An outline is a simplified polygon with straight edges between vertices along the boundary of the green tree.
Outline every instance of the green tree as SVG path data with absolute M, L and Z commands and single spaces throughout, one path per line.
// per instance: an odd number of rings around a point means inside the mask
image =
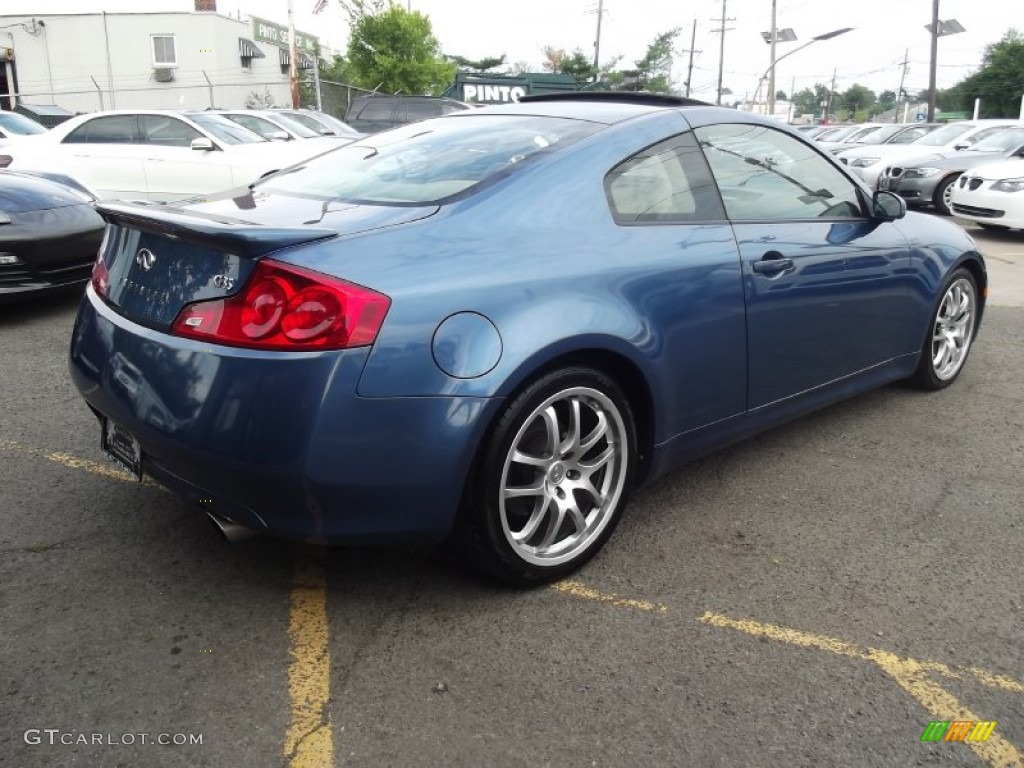
M 896 100 L 896 93 L 892 90 L 887 90 L 879 93 L 877 100 L 878 105 L 884 110 L 890 110 L 895 106 Z
M 776 101 L 787 101 L 787 96 L 786 92 L 782 90 L 778 90 L 776 94 Z
M 946 104 L 950 109 L 972 110 L 976 97 L 981 99 L 981 117 L 1015 117 L 1019 114 L 1021 94 L 1024 90 L 1024 38 L 1016 29 L 1009 29 L 1001 40 L 986 47 L 981 67 L 978 71 L 948 90 L 937 94 L 937 102 Z
M 385 6 L 382 0 L 350 0 L 346 5 L 352 22 L 346 58 L 353 75 L 352 85 L 388 93 L 439 94 L 452 83 L 458 66 L 442 55 L 439 43 L 433 34 L 429 18 L 418 11 L 409 11 L 393 2 Z
M 635 61 L 635 68 L 622 70 L 606 78 L 612 87 L 618 90 L 639 91 L 662 93 L 672 93 L 671 71 L 674 58 L 674 43 L 681 30 L 677 27 L 657 35 L 649 45 L 644 58 Z
M 485 72 L 505 64 L 506 60 L 506 56 L 494 57 L 486 57 L 474 60 L 465 58 L 461 56 L 454 55 L 447 57 L 457 65 L 460 70 L 464 71 Z
M 598 70 L 594 66 L 592 61 L 581 49 L 577 48 L 570 54 L 562 57 L 558 71 L 562 73 L 570 75 L 579 83 L 584 83 L 595 79 L 598 74 Z
M 876 97 L 875 93 L 866 87 L 859 84 L 854 84 L 839 96 L 839 106 L 847 110 L 851 119 L 855 118 L 858 112 L 865 112 L 876 103 Z
M 793 99 L 796 110 L 801 114 L 821 115 L 825 109 L 821 106 L 830 101 L 828 87 L 821 83 L 816 83 L 813 89 L 805 88 L 795 94 Z M 831 100 L 834 110 L 840 99 L 838 95 L 833 92 Z

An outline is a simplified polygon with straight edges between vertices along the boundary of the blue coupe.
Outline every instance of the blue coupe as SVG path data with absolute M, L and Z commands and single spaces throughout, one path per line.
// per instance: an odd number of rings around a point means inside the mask
M 936 390 L 953 383 L 965 363 L 983 312 L 987 271 L 974 242 L 954 223 L 911 212 L 892 192 L 871 192 L 812 143 L 786 127 L 743 112 L 654 95 L 611 93 L 530 97 L 520 103 L 464 111 L 368 137 L 235 191 L 175 205 L 102 203 L 107 233 L 70 342 L 70 367 L 75 384 L 99 419 L 103 448 L 139 479 L 144 473 L 198 504 L 229 534 L 245 529 L 302 540 L 343 543 L 450 542 L 473 566 L 515 585 L 540 583 L 565 576 L 600 550 L 621 517 L 631 490 L 704 453 L 831 403 L 898 379 Z

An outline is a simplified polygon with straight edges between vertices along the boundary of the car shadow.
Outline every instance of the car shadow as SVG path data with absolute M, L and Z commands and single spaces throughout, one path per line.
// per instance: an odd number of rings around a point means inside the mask
M 78 307 L 85 289 L 81 286 L 73 286 L 38 295 L 30 295 L 8 302 L 0 296 L 0 327 L 15 326 L 30 321 L 61 317 Z

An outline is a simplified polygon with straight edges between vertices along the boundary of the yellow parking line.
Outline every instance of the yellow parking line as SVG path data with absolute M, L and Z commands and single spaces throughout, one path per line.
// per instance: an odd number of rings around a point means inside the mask
M 938 720 L 978 721 L 986 719 L 971 711 L 952 695 L 929 679 L 926 666 L 912 659 L 903 659 L 884 651 L 872 649 L 869 658 L 891 677 Z M 970 741 L 966 743 L 976 754 L 994 768 L 1024 768 L 1024 755 L 997 733 L 992 733 L 988 740 L 983 742 Z
M 330 691 L 330 662 L 326 605 L 326 571 L 323 560 L 304 558 L 297 563 L 293 579 L 289 625 L 292 662 L 289 670 L 290 722 L 284 746 L 284 756 L 290 768 L 330 768 L 333 763 L 333 737 L 328 706 Z
M 649 612 L 668 613 L 668 606 L 644 600 L 624 598 L 614 594 L 603 593 L 577 581 L 561 581 L 551 585 L 551 589 L 581 599 L 612 604 L 619 607 L 626 607 Z
M 701 617 L 702 622 L 712 626 L 735 629 L 746 634 L 869 661 L 875 664 L 891 677 L 923 707 L 939 720 L 966 720 L 977 721 L 985 719 L 972 712 L 951 694 L 927 678 L 928 673 L 937 672 L 959 678 L 962 673 L 941 663 L 902 658 L 884 650 L 862 647 L 836 639 L 746 619 L 742 620 L 708 612 Z M 1017 748 L 994 732 L 986 742 L 966 742 L 979 756 L 994 768 L 1011 768 L 1024 767 L 1024 757 Z M 1016 692 L 1021 692 L 1021 684 L 1016 681 L 972 667 L 965 670 L 987 685 Z
M 50 461 L 70 469 L 83 470 L 96 475 L 115 480 L 137 484 L 137 481 L 126 472 L 117 468 L 112 464 L 105 464 L 78 457 L 62 452 L 50 452 L 23 444 L 13 440 L 0 438 L 0 449 Z M 143 482 L 145 486 L 166 490 L 162 487 L 147 478 Z

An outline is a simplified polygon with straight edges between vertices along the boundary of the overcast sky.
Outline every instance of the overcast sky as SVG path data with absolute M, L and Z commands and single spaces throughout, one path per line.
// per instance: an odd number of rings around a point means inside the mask
M 926 89 L 928 81 L 929 35 L 923 26 L 931 21 L 930 0 L 778 0 L 778 27 L 794 29 L 798 42 L 778 44 L 779 57 L 815 36 L 843 27 L 856 28 L 840 37 L 812 45 L 777 65 L 777 88 L 788 92 L 794 77 L 797 89 L 830 80 L 835 68 L 839 91 L 858 81 L 878 92 L 898 88 L 904 51 L 909 48 L 909 72 L 905 86 L 911 91 Z M 577 47 L 592 57 L 597 21 L 597 0 L 401 0 L 429 16 L 444 52 L 472 58 L 505 54 L 510 62 L 525 61 L 539 68 L 545 44 L 570 50 Z M 718 35 L 713 32 L 722 11 L 722 0 L 694 0 L 685 4 L 668 0 L 604 0 L 605 12 L 601 38 L 601 61 L 621 55 L 626 63 L 642 56 L 655 34 L 677 26 L 683 28 L 677 42 L 679 53 L 674 73 L 677 83 L 684 82 L 693 19 L 697 25 L 693 96 L 714 98 L 718 66 Z M 1002 0 L 941 0 L 940 19 L 957 19 L 968 31 L 939 40 L 938 85 L 946 88 L 978 68 L 985 45 L 1000 39 L 1012 21 Z M 727 23 L 724 84 L 739 99 L 754 92 L 769 63 L 769 47 L 759 35 L 770 28 L 771 0 L 727 0 Z M 343 49 L 348 35 L 346 19 L 336 0 L 328 0 L 328 10 L 315 17 L 311 12 L 316 0 L 294 0 L 297 28 L 320 36 L 325 44 Z M 140 10 L 138 0 L 3 0 L 3 14 Z M 287 0 L 218 0 L 218 10 L 229 15 L 252 14 L 285 23 Z M 146 10 L 191 10 L 193 0 L 144 0 Z

